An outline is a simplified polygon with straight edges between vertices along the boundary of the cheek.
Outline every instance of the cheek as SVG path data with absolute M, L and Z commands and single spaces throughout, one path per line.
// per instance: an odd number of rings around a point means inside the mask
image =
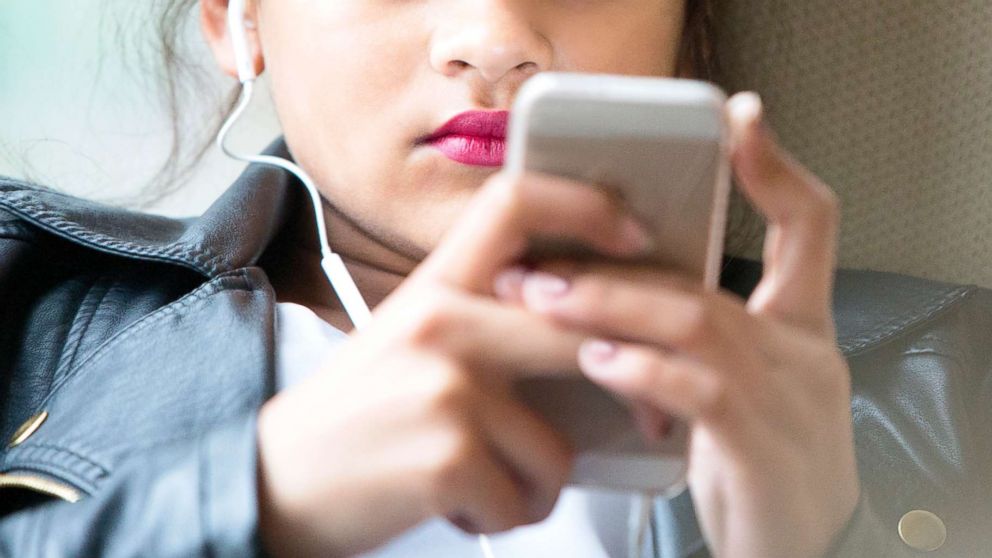
M 300 30 L 287 38 L 275 37 L 268 43 L 276 46 L 265 55 L 273 99 L 286 139 L 299 163 L 309 170 L 324 188 L 328 197 L 340 199 L 341 193 L 332 191 L 339 185 L 366 184 L 381 188 L 387 185 L 391 176 L 400 173 L 404 157 L 409 156 L 415 132 L 411 129 L 411 118 L 424 108 L 403 105 L 409 96 L 398 93 L 414 89 L 415 61 L 408 58 L 415 54 L 410 48 L 400 46 L 409 43 L 409 38 L 390 31 L 392 25 L 358 22 L 354 25 L 327 29 L 318 35 Z M 364 187 L 358 189 L 367 197 L 374 197 L 376 192 Z
M 683 2 L 666 0 L 663 2 L 639 2 L 637 6 L 628 5 L 600 16 L 595 21 L 588 21 L 577 18 L 573 21 L 560 20 L 556 31 L 558 64 L 561 70 L 641 75 L 669 76 L 674 74 L 678 49 L 685 15 Z
M 367 144 L 374 130 L 382 131 L 380 121 L 388 121 L 394 117 L 390 110 L 401 92 L 412 87 L 413 56 L 421 54 L 410 48 L 412 37 L 407 13 L 399 10 L 386 18 L 368 2 L 355 0 L 339 0 L 317 3 L 301 0 L 280 0 L 279 4 L 264 3 L 263 42 L 266 46 L 266 65 L 277 111 L 287 135 L 307 135 L 306 143 L 322 143 L 323 147 L 347 151 L 356 145 Z M 393 130 L 403 130 L 394 123 Z M 376 138 L 380 142 L 389 138 Z
M 378 235 L 403 244 L 410 253 L 428 252 L 461 212 L 473 188 L 484 179 L 478 172 L 462 169 L 426 148 L 414 149 L 413 140 L 426 131 L 440 109 L 445 107 L 423 80 L 426 46 L 413 48 L 421 39 L 380 24 L 368 24 L 339 30 L 319 40 L 296 37 L 279 44 L 277 52 L 267 53 L 267 70 L 272 87 L 274 101 L 287 142 L 298 163 L 311 174 L 328 200 Z

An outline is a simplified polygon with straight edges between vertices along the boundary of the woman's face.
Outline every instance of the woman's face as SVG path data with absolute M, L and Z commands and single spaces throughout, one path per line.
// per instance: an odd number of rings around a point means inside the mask
M 273 100 L 290 149 L 298 163 L 311 174 L 330 203 L 366 233 L 395 250 L 418 260 L 431 250 L 477 188 L 499 168 L 454 162 L 431 145 L 417 142 L 464 110 L 509 110 L 519 88 L 528 77 L 540 71 L 574 71 L 663 76 L 674 74 L 686 0 L 261 0 L 256 7 L 257 42 L 272 89 Z

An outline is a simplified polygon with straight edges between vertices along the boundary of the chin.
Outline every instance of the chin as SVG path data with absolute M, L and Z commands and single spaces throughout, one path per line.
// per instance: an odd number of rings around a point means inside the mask
M 454 226 L 464 213 L 465 209 L 476 189 L 467 187 L 451 194 L 449 198 L 439 203 L 435 203 L 427 210 L 420 214 L 425 217 L 417 222 L 421 227 L 420 244 L 425 251 L 430 252 L 441 243 L 449 230 Z

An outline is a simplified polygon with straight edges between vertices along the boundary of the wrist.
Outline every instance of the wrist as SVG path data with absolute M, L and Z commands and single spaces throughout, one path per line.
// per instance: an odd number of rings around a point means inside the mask
M 287 500 L 279 482 L 280 474 L 278 462 L 280 431 L 285 431 L 279 427 L 278 397 L 264 404 L 259 413 L 257 431 L 257 480 L 259 536 L 265 552 L 273 558 L 321 555 L 328 555 L 317 552 L 317 548 L 306 548 L 306 538 L 300 535 L 296 528 L 298 513 L 293 512 L 294 507 Z

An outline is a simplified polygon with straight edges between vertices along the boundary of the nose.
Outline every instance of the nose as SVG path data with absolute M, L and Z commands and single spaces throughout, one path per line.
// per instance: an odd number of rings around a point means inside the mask
M 483 79 L 494 83 L 511 73 L 520 72 L 522 78 L 549 68 L 552 57 L 551 46 L 546 39 L 535 27 L 535 22 L 528 15 L 528 6 L 534 0 L 460 0 L 450 4 L 447 13 L 438 17 L 430 51 L 431 65 L 449 78 L 474 68 Z

